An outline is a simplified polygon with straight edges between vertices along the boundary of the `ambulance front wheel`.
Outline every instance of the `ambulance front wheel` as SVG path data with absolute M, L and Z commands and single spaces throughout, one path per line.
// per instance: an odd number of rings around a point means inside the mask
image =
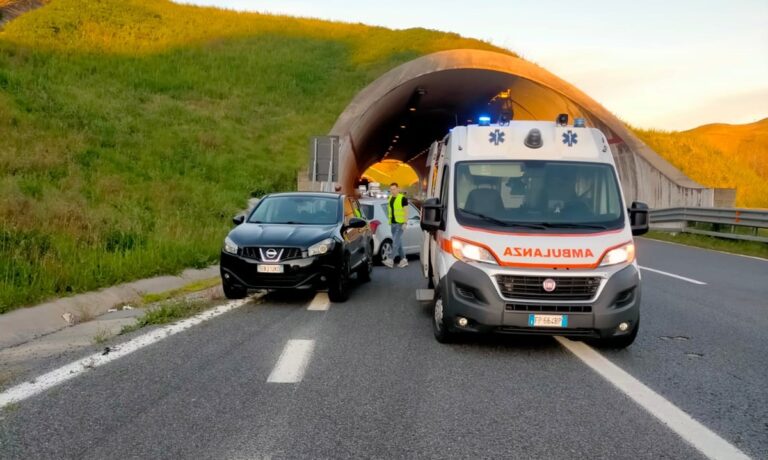
M 451 330 L 449 321 L 444 312 L 444 297 L 442 293 L 442 285 L 435 290 L 435 296 L 433 304 L 433 313 L 432 317 L 433 331 L 435 337 L 437 341 L 444 344 L 451 343 L 456 340 L 456 333 Z

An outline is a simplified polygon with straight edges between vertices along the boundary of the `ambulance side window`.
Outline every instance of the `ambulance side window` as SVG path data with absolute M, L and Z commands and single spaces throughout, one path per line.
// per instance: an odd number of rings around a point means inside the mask
M 440 183 L 441 188 L 440 195 L 440 202 L 442 206 L 447 206 L 449 194 L 448 192 L 449 188 L 449 169 L 446 165 L 443 170 L 443 174 L 442 179 Z

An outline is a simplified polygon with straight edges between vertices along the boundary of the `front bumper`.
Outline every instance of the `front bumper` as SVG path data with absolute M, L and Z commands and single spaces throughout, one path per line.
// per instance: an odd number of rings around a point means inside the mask
M 590 338 L 607 338 L 631 333 L 639 320 L 641 295 L 639 272 L 635 264 L 599 274 L 604 278 L 595 298 L 587 301 L 549 300 L 524 300 L 503 298 L 492 275 L 472 264 L 456 261 L 442 280 L 440 287 L 444 302 L 444 313 L 455 330 L 479 332 L 493 332 L 536 335 L 557 335 Z M 529 326 L 529 317 L 533 314 L 547 314 L 568 315 L 567 326 L 562 328 L 546 328 Z M 571 276 L 585 274 L 571 271 L 567 273 L 550 274 L 554 279 L 558 276 Z M 465 327 L 458 326 L 456 320 L 460 316 L 469 319 Z M 625 321 L 631 326 L 625 331 L 619 331 L 618 325 Z M 524 272 L 508 272 L 509 274 L 527 274 Z
M 283 265 L 283 273 L 260 273 L 257 268 L 260 262 L 222 251 L 220 258 L 220 271 L 223 281 L 234 287 L 243 287 L 249 289 L 317 289 L 325 287 L 327 280 L 337 272 L 340 265 L 340 260 L 335 251 L 322 256 L 316 256 L 279 262 L 278 265 Z

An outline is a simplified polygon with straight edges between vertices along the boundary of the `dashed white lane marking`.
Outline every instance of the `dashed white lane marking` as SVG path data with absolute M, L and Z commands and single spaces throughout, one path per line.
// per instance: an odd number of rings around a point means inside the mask
M 307 366 L 313 353 L 315 341 L 313 340 L 294 339 L 287 342 L 275 366 L 267 380 L 268 383 L 297 383 L 301 381 Z
M 330 306 L 330 301 L 326 292 L 317 292 L 317 293 L 309 305 L 307 310 L 312 311 L 327 311 Z
M 112 348 L 108 354 L 97 353 L 84 358 L 47 373 L 32 380 L 18 385 L 0 393 L 0 408 L 19 402 L 78 376 L 92 369 L 123 357 L 133 352 L 201 323 L 240 307 L 252 299 L 236 300 L 170 325 L 156 329 Z
M 674 278 L 694 284 L 699 285 L 705 285 L 708 283 L 685 277 L 671 273 L 643 266 L 640 266 L 641 269 Z
M 668 427 L 707 457 L 713 459 L 750 459 L 743 452 L 694 419 L 677 407 L 649 388 L 593 349 L 581 342 L 575 342 L 562 337 L 556 337 L 557 341 L 582 361 Z

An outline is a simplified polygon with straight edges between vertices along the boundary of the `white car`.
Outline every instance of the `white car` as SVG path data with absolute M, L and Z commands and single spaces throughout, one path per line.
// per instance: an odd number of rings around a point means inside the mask
M 375 260 L 379 263 L 393 258 L 393 241 L 390 224 L 388 222 L 387 199 L 368 199 L 364 198 L 359 200 L 360 208 L 364 218 L 368 220 L 373 233 L 374 252 Z M 422 231 L 420 225 L 420 210 L 410 203 L 407 209 L 408 220 L 403 235 L 403 249 L 407 255 L 420 254 L 422 241 Z

